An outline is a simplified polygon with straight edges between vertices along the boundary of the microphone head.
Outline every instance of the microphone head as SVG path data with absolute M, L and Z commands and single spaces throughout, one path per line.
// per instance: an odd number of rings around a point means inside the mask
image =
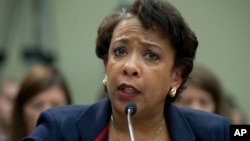
M 130 108 L 131 112 L 130 114 L 131 116 L 135 114 L 137 110 L 137 107 L 135 103 L 134 102 L 130 102 L 126 105 L 125 109 L 125 113 L 128 114 L 128 111 Z

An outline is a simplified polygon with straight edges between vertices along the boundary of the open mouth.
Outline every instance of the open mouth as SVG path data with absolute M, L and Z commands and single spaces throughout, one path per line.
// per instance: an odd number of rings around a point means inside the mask
M 133 88 L 122 88 L 121 90 L 126 93 L 131 94 L 138 92 Z
M 139 93 L 141 92 L 134 87 L 130 85 L 125 84 L 121 84 L 118 88 L 118 90 L 120 90 L 126 93 L 131 94 L 135 93 Z
M 127 95 L 136 95 L 140 93 L 140 91 L 134 87 L 130 85 L 126 84 L 121 84 L 118 88 L 118 90 L 122 93 L 120 94 L 124 96 Z

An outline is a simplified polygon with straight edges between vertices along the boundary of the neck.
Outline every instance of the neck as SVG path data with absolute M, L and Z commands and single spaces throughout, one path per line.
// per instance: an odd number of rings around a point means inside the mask
M 162 134 L 162 132 L 166 131 L 167 127 L 166 129 L 165 119 L 163 115 L 161 116 L 155 116 L 154 118 L 150 119 L 138 119 L 134 117 L 134 119 L 132 116 L 132 123 L 134 128 L 133 128 L 135 135 L 136 140 L 145 140 L 143 141 L 150 140 L 154 140 L 158 136 Z M 110 125 L 111 128 L 113 128 L 114 132 L 118 137 L 117 138 L 121 141 L 125 141 L 130 139 L 129 131 L 126 117 L 117 117 L 113 115 L 112 114 Z

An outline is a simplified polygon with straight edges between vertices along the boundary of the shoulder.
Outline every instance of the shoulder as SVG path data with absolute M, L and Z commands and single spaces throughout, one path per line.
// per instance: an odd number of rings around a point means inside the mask
M 76 122 L 80 118 L 85 115 L 91 113 L 98 111 L 98 109 L 100 109 L 106 101 L 105 100 L 101 100 L 93 104 L 83 105 L 70 105 L 59 107 L 49 109 L 45 111 L 40 115 L 47 115 L 52 117 L 58 121 L 56 122 L 64 122 L 68 120 L 72 122 Z
M 66 106 L 58 107 L 49 109 L 41 113 L 43 114 L 40 115 L 46 114 L 44 115 L 49 115 L 53 116 L 53 118 L 65 120 L 65 119 L 69 119 L 74 118 L 74 119 L 79 116 L 85 113 L 92 105 L 68 105 Z
M 23 140 L 25 141 L 32 140 L 38 141 L 49 140 L 58 140 L 63 138 L 66 141 L 75 140 L 79 140 L 80 136 L 79 131 L 79 129 L 86 126 L 86 121 L 88 123 L 94 119 L 96 118 L 87 118 L 87 120 L 84 120 L 84 124 L 79 125 L 77 121 L 84 119 L 90 115 L 97 113 L 103 106 L 109 100 L 101 100 L 101 101 L 88 105 L 71 105 L 49 109 L 41 113 L 38 120 L 36 129 L 34 130 L 32 134 L 31 134 Z M 106 110 L 102 110 L 100 111 L 104 111 Z
M 195 134 L 196 136 L 200 138 L 210 136 L 214 138 L 219 138 L 222 140 L 229 137 L 229 131 L 230 127 L 229 119 L 225 117 L 215 114 L 187 108 L 176 107 L 186 121 L 190 125 L 191 129 Z
M 36 141 L 53 140 L 58 140 L 63 137 L 64 138 L 70 138 L 74 140 L 78 140 L 79 139 L 79 135 L 77 132 L 77 127 L 75 123 L 77 117 L 78 117 L 87 110 L 89 106 L 75 106 L 71 105 L 73 106 L 68 106 L 53 108 L 45 111 L 41 113 L 38 120 L 36 128 L 29 136 L 23 139 L 23 141 L 30 140 Z
M 55 129 L 61 133 L 66 133 L 68 128 L 72 129 L 72 131 L 77 129 L 76 121 L 84 115 L 85 115 L 87 111 L 89 111 L 93 105 L 68 105 L 66 106 L 58 107 L 49 109 L 41 113 L 41 114 L 38 120 L 37 124 L 41 126 L 42 125 L 48 125 Z
M 202 111 L 196 110 L 195 110 L 188 108 L 177 107 L 177 108 L 180 112 L 185 118 L 189 122 L 195 125 L 201 123 L 205 126 L 207 127 L 211 126 L 211 127 L 215 126 L 219 124 L 220 125 L 224 123 L 228 123 L 229 125 L 229 120 L 226 118 L 222 116 L 215 114 Z

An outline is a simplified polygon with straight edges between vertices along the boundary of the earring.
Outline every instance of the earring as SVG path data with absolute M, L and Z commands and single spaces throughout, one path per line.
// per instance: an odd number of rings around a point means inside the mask
M 176 94 L 177 89 L 174 87 L 170 89 L 169 95 L 172 97 L 174 97 Z
M 103 85 L 106 86 L 107 84 L 107 76 L 106 74 L 103 80 Z

